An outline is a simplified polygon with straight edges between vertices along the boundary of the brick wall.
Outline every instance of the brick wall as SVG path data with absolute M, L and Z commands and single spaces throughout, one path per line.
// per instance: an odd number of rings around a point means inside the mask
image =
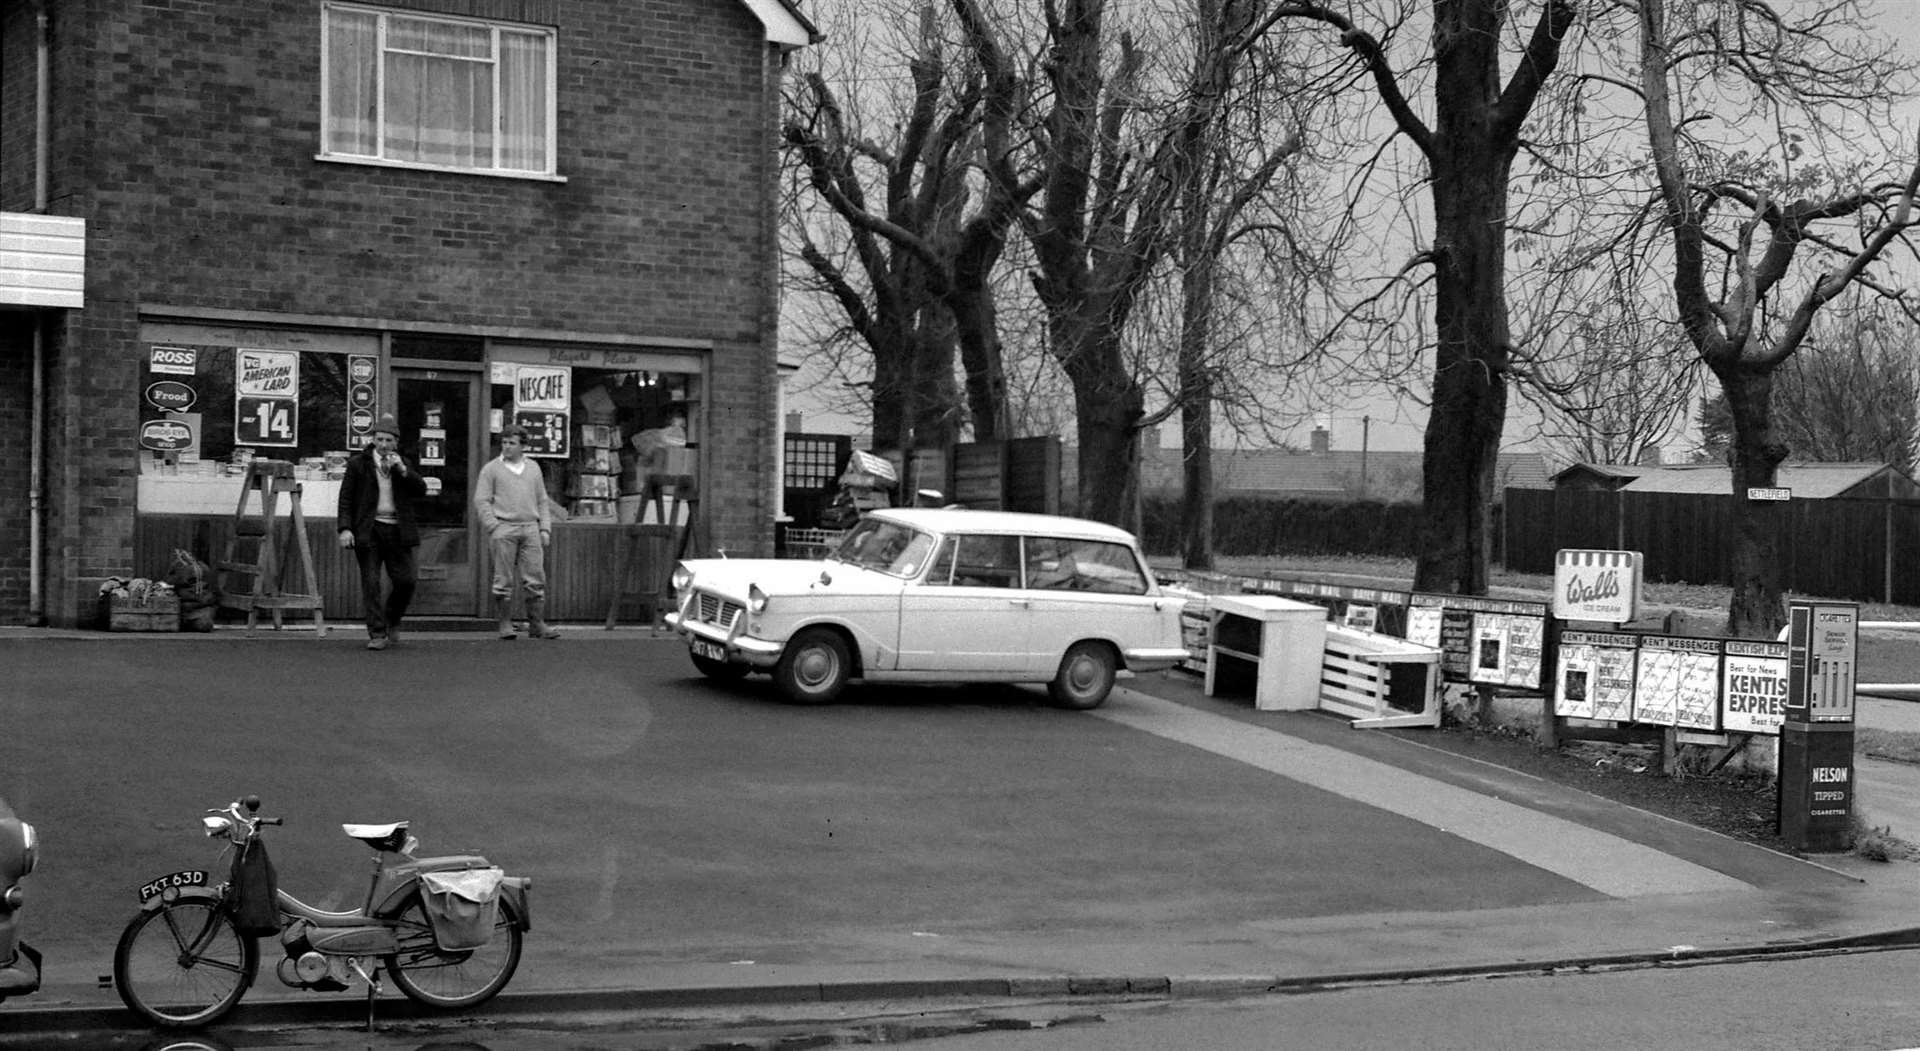
M 504 327 L 711 341 L 715 348 L 706 395 L 713 470 L 704 495 L 716 542 L 742 554 L 771 551 L 774 386 L 773 125 L 778 66 L 744 3 L 712 0 L 578 0 L 559 6 L 557 163 L 564 183 L 319 162 L 319 5 L 313 0 L 172 0 L 164 5 L 55 0 L 54 212 L 88 217 L 88 305 L 74 316 L 53 370 L 53 571 L 63 610 L 77 611 L 100 577 L 125 571 L 131 549 L 141 310 L 162 307 L 357 318 L 450 330 Z M 5 129 L 13 143 L 18 36 L 8 19 Z M 0 190 L 12 208 L 30 152 L 7 150 Z M 15 607 L 0 590 L 0 620 Z
M 31 392 L 31 315 L 23 312 L 0 312 L 0 624 L 24 624 L 29 602 L 28 499 L 29 467 L 27 453 L 30 437 L 29 423 Z

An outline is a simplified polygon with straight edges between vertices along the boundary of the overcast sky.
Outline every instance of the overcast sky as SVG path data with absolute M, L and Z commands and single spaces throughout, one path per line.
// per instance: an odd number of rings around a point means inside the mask
M 1422 443 L 1426 409 L 1416 402 L 1383 391 L 1374 397 L 1359 399 L 1318 416 L 1319 421 L 1330 428 L 1332 449 L 1358 451 L 1364 446 L 1373 450 L 1418 450 Z M 788 394 L 788 410 L 802 413 L 804 430 L 817 432 L 866 434 L 867 421 L 833 414 L 825 402 L 790 383 Z M 1920 0 L 1864 0 L 1864 4 L 1889 39 L 1908 41 L 1920 39 Z M 1522 444 L 1532 431 L 1523 418 L 1529 407 L 1510 393 L 1506 439 L 1509 447 L 1535 449 L 1538 445 Z M 835 11 L 859 6 L 856 0 L 816 0 L 809 10 L 831 36 Z M 1312 423 L 1305 423 L 1286 436 L 1291 445 L 1307 448 Z M 1162 431 L 1162 445 L 1177 446 L 1180 442 L 1176 424 Z M 1784 0 L 1788 6 L 1823 6 L 1831 0 Z M 1680 438 L 1670 448 L 1670 455 L 1687 453 L 1687 438 Z M 1920 103 L 1913 107 L 1916 132 L 1920 134 Z M 798 347 L 788 346 L 784 356 L 793 358 Z M 1532 17 L 1530 4 L 1523 17 Z M 1063 435 L 1071 445 L 1072 435 Z

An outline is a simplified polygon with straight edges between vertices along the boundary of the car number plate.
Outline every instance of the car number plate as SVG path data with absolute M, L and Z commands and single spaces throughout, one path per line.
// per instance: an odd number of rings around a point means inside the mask
M 140 902 L 145 902 L 169 889 L 188 887 L 199 887 L 208 885 L 209 872 L 202 870 L 185 870 L 165 876 L 142 885 L 138 891 Z
M 726 661 L 726 652 L 723 646 L 698 638 L 689 640 L 692 653 L 703 658 L 719 661 Z

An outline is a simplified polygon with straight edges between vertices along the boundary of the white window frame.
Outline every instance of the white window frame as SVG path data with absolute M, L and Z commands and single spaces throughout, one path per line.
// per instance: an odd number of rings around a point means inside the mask
M 557 32 L 550 27 L 349 3 L 324 2 L 319 29 L 321 45 L 320 78 L 320 149 L 315 158 L 321 161 L 562 182 L 567 180 L 557 172 Z M 492 142 L 494 166 L 484 167 L 439 164 L 384 156 L 387 136 L 385 87 L 388 21 L 390 16 L 489 29 L 491 37 L 492 97 Z M 375 108 L 374 155 L 335 152 L 329 146 L 331 83 L 332 15 L 337 11 L 376 17 L 375 48 L 381 57 L 375 67 L 374 96 Z M 504 146 L 502 131 L 501 36 L 502 30 L 543 38 L 545 45 L 545 165 L 543 169 L 517 169 L 498 166 Z

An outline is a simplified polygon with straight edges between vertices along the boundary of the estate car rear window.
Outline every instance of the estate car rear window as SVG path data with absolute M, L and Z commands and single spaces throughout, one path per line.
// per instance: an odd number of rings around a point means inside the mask
M 1147 591 L 1148 583 L 1131 549 L 1126 545 L 1104 541 L 1048 537 L 1028 537 L 1026 542 L 1027 587 L 1042 590 L 1066 590 L 1139 595 Z

